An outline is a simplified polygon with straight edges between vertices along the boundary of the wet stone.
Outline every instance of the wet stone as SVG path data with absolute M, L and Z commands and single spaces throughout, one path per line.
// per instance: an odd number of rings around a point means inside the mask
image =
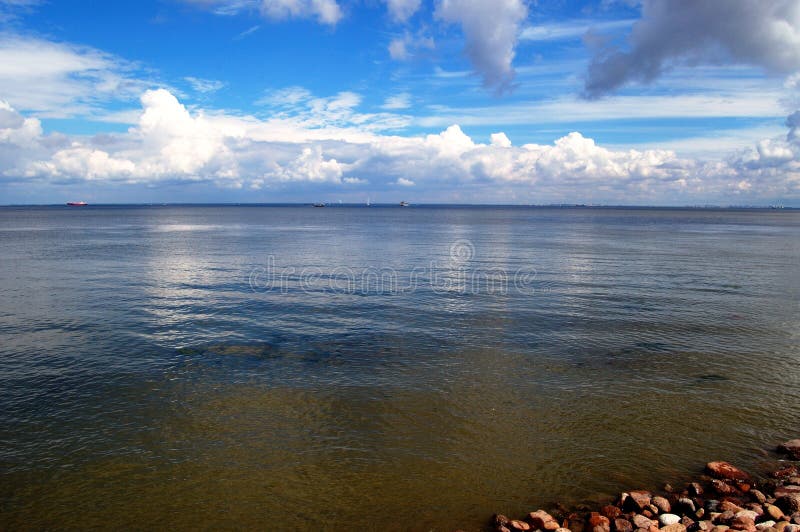
M 616 532 L 633 532 L 634 528 L 630 521 L 624 519 L 618 518 L 613 520 L 613 527 Z
M 778 446 L 779 451 L 790 455 L 794 460 L 800 460 L 800 439 L 794 439 L 783 443 Z
M 627 512 L 641 512 L 650 504 L 651 498 L 651 493 L 643 490 L 636 490 L 628 493 L 624 499 L 622 505 L 622 509 Z
M 754 489 L 749 492 L 750 497 L 755 501 L 763 505 L 766 501 L 766 497 L 763 492 L 760 491 L 756 489 Z
M 675 514 L 666 513 L 659 516 L 659 521 L 662 526 L 666 526 L 675 524 L 681 521 L 681 517 Z
M 728 462 L 722 461 L 714 461 L 707 464 L 706 468 L 711 475 L 719 479 L 738 481 L 750 481 L 750 476 L 746 473 Z
M 686 527 L 679 523 L 675 523 L 677 524 L 673 524 L 665 526 L 661 528 L 661 532 L 686 532 Z
M 746 516 L 738 516 L 733 519 L 730 524 L 730 527 L 735 530 L 740 530 L 750 532 L 754 532 L 756 529 L 754 520 Z
M 671 510 L 671 506 L 669 502 L 666 498 L 660 496 L 656 496 L 652 498 L 652 504 L 657 507 L 657 508 L 660 513 L 669 513 Z

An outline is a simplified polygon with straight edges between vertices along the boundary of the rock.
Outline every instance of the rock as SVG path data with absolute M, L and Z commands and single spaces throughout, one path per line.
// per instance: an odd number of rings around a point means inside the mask
M 776 506 L 771 504 L 764 505 L 765 513 L 772 519 L 776 521 L 780 521 L 784 519 L 784 514 L 782 510 Z
M 750 497 L 756 502 L 760 504 L 764 504 L 766 501 L 766 496 L 760 491 L 756 489 L 754 489 L 749 492 Z
M 494 525 L 497 527 L 502 526 L 506 526 L 510 521 L 510 519 L 506 516 L 502 514 L 495 514 L 493 520 Z
M 789 525 L 789 521 L 781 521 L 775 524 L 774 527 L 778 532 L 783 532 L 785 526 Z
M 631 519 L 633 523 L 637 528 L 644 529 L 649 529 L 653 524 L 651 520 L 640 514 L 636 514 Z
M 759 504 L 755 503 L 750 503 L 746 505 L 745 509 L 754 512 L 756 516 L 756 521 L 757 519 L 764 515 L 764 511 L 763 507 Z
M 557 521 L 548 513 L 542 510 L 538 510 L 534 512 L 531 512 L 528 516 L 528 520 L 534 529 L 549 530 L 554 531 L 560 527 Z
M 714 528 L 714 527 L 713 523 L 709 520 L 702 520 L 697 523 L 698 527 L 698 530 L 700 530 L 704 532 L 707 532 Z
M 749 517 L 745 516 L 737 516 L 730 522 L 730 527 L 735 530 L 739 530 L 749 532 L 754 532 L 756 529 L 754 520 Z
M 610 532 L 610 520 L 606 517 L 597 512 L 591 512 L 588 519 L 589 527 L 595 532 Z
M 768 520 L 758 524 L 756 524 L 756 528 L 760 530 L 768 528 L 773 528 L 776 523 L 776 522 L 772 520 Z
M 613 520 L 614 530 L 617 532 L 633 532 L 634 528 L 630 521 L 624 519 L 618 518 Z
M 783 532 L 800 532 L 800 525 L 794 524 L 789 524 L 784 527 Z
M 800 472 L 797 467 L 798 466 L 792 465 L 786 465 L 780 469 L 773 472 L 771 476 L 774 478 L 787 478 L 797 476 Z
M 736 513 L 744 509 L 728 500 L 723 500 L 719 505 L 719 510 L 723 512 L 729 511 L 735 513 Z
M 571 532 L 585 532 L 584 520 L 582 517 L 575 513 L 572 513 L 567 516 L 567 526 Z
M 745 517 L 755 522 L 758 516 L 759 515 L 755 512 L 751 510 L 741 510 L 735 514 L 735 518 Z
M 690 495 L 695 496 L 699 496 L 703 495 L 704 491 L 701 485 L 697 482 L 691 482 L 688 486 L 687 488 Z
M 707 463 L 706 468 L 711 475 L 719 479 L 745 482 L 750 481 L 750 476 L 746 473 L 729 463 L 724 461 L 716 461 Z
M 518 531 L 522 531 L 522 532 L 531 530 L 531 525 L 524 521 L 516 520 L 509 520 L 507 527 L 511 530 Z
M 731 495 L 736 494 L 738 490 L 734 487 L 727 483 L 717 479 L 713 479 L 711 482 L 713 489 L 718 493 L 722 495 Z
M 555 530 L 557 531 L 554 532 L 570 532 L 572 531 L 568 528 L 563 528 L 561 527 Z
M 672 525 L 681 522 L 681 517 L 675 514 L 666 513 L 659 516 L 659 522 L 664 526 Z
M 778 451 L 788 454 L 795 460 L 800 460 L 800 439 L 794 439 L 783 443 L 778 446 Z
M 708 499 L 705 503 L 705 509 L 709 512 L 717 512 L 719 507 L 720 501 L 713 499 Z
M 496 532 L 511 532 L 511 530 L 505 526 L 501 525 L 500 525 L 496 527 Z
M 800 511 L 800 496 L 794 494 L 790 494 L 777 497 L 774 504 L 787 515 L 791 515 L 799 511 Z
M 635 512 L 637 513 L 643 511 L 650 504 L 651 498 L 651 493 L 643 490 L 636 490 L 628 493 L 627 496 L 622 499 L 622 510 L 628 512 Z
M 676 504 L 676 509 L 677 513 L 686 514 L 693 514 L 696 510 L 695 504 L 691 499 L 686 497 L 681 497 L 683 498 L 679 498 Z
M 729 510 L 722 513 L 716 518 L 715 522 L 723 524 L 729 524 L 734 518 L 736 514 L 732 511 Z
M 660 529 L 661 532 L 686 532 L 686 527 L 679 523 L 675 523 L 677 524 L 673 524 L 665 526 Z
M 613 520 L 617 518 L 622 514 L 622 510 L 617 507 L 613 505 L 607 505 L 600 508 L 600 513 L 606 517 L 610 520 Z
M 774 492 L 774 496 L 777 498 L 787 495 L 796 494 L 800 494 L 800 486 L 796 485 L 786 485 L 775 488 Z
M 796 524 L 800 525 L 800 513 L 796 513 L 792 515 L 791 522 L 792 524 Z
M 728 530 L 731 528 L 726 525 L 718 525 L 716 526 L 715 526 L 712 532 L 724 532 Z
M 669 502 L 666 498 L 660 496 L 656 496 L 651 499 L 651 503 L 656 507 L 660 513 L 669 513 L 671 510 L 671 506 Z

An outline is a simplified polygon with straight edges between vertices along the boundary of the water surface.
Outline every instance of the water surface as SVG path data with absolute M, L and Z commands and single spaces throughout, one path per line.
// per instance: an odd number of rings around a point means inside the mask
M 495 510 L 515 514 L 558 500 L 567 503 L 601 499 L 620 490 L 686 478 L 710 459 L 730 459 L 756 469 L 761 450 L 795 434 L 800 422 L 800 213 L 792 211 L 641 209 L 449 208 L 163 207 L 0 208 L 0 522 L 4 528 L 200 528 L 478 530 Z

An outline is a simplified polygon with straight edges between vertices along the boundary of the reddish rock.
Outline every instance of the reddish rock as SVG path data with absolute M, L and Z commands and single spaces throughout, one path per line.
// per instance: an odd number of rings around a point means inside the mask
M 642 512 L 650 504 L 651 498 L 651 492 L 642 490 L 628 492 L 627 497 L 623 497 L 622 504 L 622 509 L 627 512 Z
M 786 465 L 780 469 L 773 472 L 772 475 L 773 478 L 787 478 L 797 476 L 800 472 L 797 467 L 798 466 L 792 465 Z
M 606 505 L 601 508 L 600 511 L 601 514 L 606 517 L 610 520 L 613 520 L 619 517 L 622 513 L 621 509 L 613 505 Z
M 746 482 L 750 480 L 750 476 L 748 474 L 729 463 L 724 461 L 716 461 L 707 463 L 706 468 L 711 475 L 719 479 Z
M 502 514 L 495 514 L 493 519 L 494 525 L 498 527 L 501 526 L 506 526 L 510 521 L 510 519 L 506 516 Z
M 498 525 L 495 530 L 497 531 L 495 532 L 511 532 L 511 530 L 510 529 L 503 525 Z
M 800 486 L 792 485 L 786 485 L 778 487 L 774 490 L 774 496 L 777 498 L 782 497 L 787 495 L 800 494 Z
M 522 531 L 522 532 L 531 530 L 531 525 L 524 521 L 516 520 L 511 520 L 507 525 L 509 529 L 516 531 Z
M 730 523 L 730 527 L 735 530 L 739 530 L 749 532 L 756 532 L 755 521 L 749 517 L 740 515 L 734 518 Z
M 719 503 L 718 507 L 720 512 L 725 512 L 729 511 L 735 513 L 736 513 L 744 509 L 728 500 L 724 500 Z
M 663 527 L 659 530 L 662 532 L 686 532 L 686 528 L 683 524 L 679 523 L 675 523 L 677 524 L 673 524 L 666 526 Z
M 749 492 L 750 497 L 756 502 L 760 504 L 764 504 L 766 501 L 766 495 L 762 492 L 760 490 L 754 489 Z
M 596 531 L 599 529 L 605 530 L 606 532 L 610 531 L 610 520 L 606 517 L 597 512 L 591 512 L 589 516 L 588 521 L 589 527 Z
M 727 483 L 717 479 L 713 479 L 711 482 L 713 489 L 718 493 L 722 495 L 732 495 L 737 493 L 739 491 L 734 487 Z
M 800 439 L 795 439 L 785 442 L 778 446 L 778 451 L 788 454 L 795 460 L 800 460 Z
M 617 532 L 633 532 L 634 528 L 631 522 L 625 519 L 618 518 L 613 520 L 613 529 Z
M 784 520 L 784 514 L 782 510 L 776 506 L 771 504 L 766 504 L 764 507 L 766 513 L 769 517 L 777 522 Z
M 695 496 L 699 496 L 703 495 L 704 491 L 701 485 L 697 482 L 691 482 L 688 486 L 688 491 L 690 495 Z
M 666 498 L 659 496 L 654 496 L 651 501 L 653 505 L 657 507 L 658 511 L 661 513 L 668 513 L 671 511 L 671 507 L 670 503 Z
M 548 513 L 542 510 L 538 510 L 529 514 L 528 519 L 534 529 L 539 529 L 553 531 L 561 527 L 556 520 Z
M 651 520 L 644 516 L 639 514 L 635 514 L 631 519 L 633 523 L 637 528 L 642 529 L 648 529 L 654 524 Z

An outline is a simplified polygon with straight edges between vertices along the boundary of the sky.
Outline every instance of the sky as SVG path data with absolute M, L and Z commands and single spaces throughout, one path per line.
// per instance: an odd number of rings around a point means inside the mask
M 800 1 L 791 0 L 139 0 L 135 2 L 0 0 L 0 204 L 203 202 L 362 202 L 665 205 L 800 205 Z

